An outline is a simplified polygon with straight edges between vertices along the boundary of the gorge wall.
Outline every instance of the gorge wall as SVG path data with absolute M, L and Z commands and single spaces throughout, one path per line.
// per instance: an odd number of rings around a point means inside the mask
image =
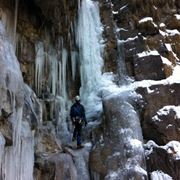
M 60 0 L 0 0 L 0 110 L 0 180 L 50 180 L 58 179 L 85 180 L 91 179 L 95 180 L 108 179 L 114 180 L 143 179 L 169 179 L 180 180 L 180 122 L 180 77 L 180 4 L 178 0 L 158 0 L 154 1 L 136 0 L 102 0 L 96 1 L 86 0 L 72 1 Z M 76 94 L 80 94 L 86 110 L 88 125 L 84 130 L 84 148 L 80 150 L 75 150 L 71 142 L 73 128 L 70 121 L 69 112 L 70 107 Z

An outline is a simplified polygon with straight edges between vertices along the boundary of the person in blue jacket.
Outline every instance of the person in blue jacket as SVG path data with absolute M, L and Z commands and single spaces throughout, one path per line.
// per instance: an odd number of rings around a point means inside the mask
M 86 127 L 87 123 L 86 119 L 84 106 L 80 103 L 80 97 L 78 96 L 75 97 L 75 102 L 71 107 L 70 114 L 71 120 L 74 126 L 74 129 L 72 141 L 78 140 L 77 141 L 77 148 L 82 148 L 83 146 L 81 144 L 81 136 L 82 126 L 84 123 Z

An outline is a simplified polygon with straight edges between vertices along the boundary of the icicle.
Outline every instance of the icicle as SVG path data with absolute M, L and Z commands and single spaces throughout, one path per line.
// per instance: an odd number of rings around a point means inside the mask
M 77 52 L 76 51 L 72 51 L 71 54 L 71 61 L 72 75 L 72 79 L 75 80 L 76 72 L 77 58 Z
M 40 95 L 42 92 L 42 86 L 44 75 L 44 70 L 43 72 L 45 65 L 45 60 L 44 47 L 42 42 L 39 42 L 36 46 L 36 57 L 35 64 L 36 62 L 35 67 L 35 87 L 37 95 Z
M 11 147 L 6 148 L 5 153 L 5 161 L 4 166 L 5 173 L 4 171 L 5 177 L 5 179 L 3 180 L 12 180 L 12 179 L 16 180 L 20 180 L 20 174 L 21 176 L 20 170 L 21 166 L 20 162 L 21 146 L 21 131 L 22 113 L 22 108 L 20 108 L 16 111 L 14 108 L 14 113 L 12 117 L 13 129 L 13 146 Z M 14 104 L 13 107 L 15 107 Z M 15 100 L 14 101 L 15 103 Z
M 5 145 L 5 141 L 4 137 L 0 132 L 0 178 L 1 180 L 2 170 L 2 166 L 4 151 Z
M 59 97 L 61 93 L 61 89 L 62 83 L 61 85 L 62 79 L 62 73 L 61 68 L 62 64 L 61 66 L 61 61 L 58 62 L 58 67 L 59 73 L 58 80 L 59 84 L 58 89 L 58 93 Z
M 53 52 L 51 56 L 50 54 L 50 58 L 49 56 L 51 63 L 51 90 L 52 88 L 51 92 L 55 97 L 56 95 L 57 89 L 58 89 L 57 85 L 58 77 L 58 63 L 57 58 L 55 53 Z
M 29 124 L 27 121 L 24 121 L 22 124 L 22 129 L 21 134 L 22 132 L 21 139 L 21 155 L 20 159 L 21 159 L 20 165 L 21 163 L 20 176 L 20 180 L 33 180 L 33 176 L 34 158 L 34 135 L 32 135 L 32 133 L 30 129 Z
M 62 97 L 66 99 L 67 97 L 66 82 L 66 74 L 67 68 L 66 70 L 67 62 L 67 53 L 66 49 L 63 48 L 62 53 L 62 77 L 61 82 L 62 86 L 60 87 L 62 87 L 61 91 L 62 93 Z
M 15 8 L 14 21 L 13 35 L 13 44 L 15 48 L 16 46 L 16 32 L 17 24 L 18 12 L 18 8 L 19 0 L 15 0 Z

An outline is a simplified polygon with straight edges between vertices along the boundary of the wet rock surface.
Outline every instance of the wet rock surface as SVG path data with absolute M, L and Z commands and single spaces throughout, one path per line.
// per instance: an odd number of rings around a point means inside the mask
M 104 111 L 104 117 L 102 125 L 102 130 L 98 141 L 92 150 L 90 157 L 90 166 L 91 170 L 92 178 L 98 177 L 100 179 L 117 179 L 120 177 L 123 179 L 128 179 L 132 177 L 136 177 L 138 179 L 146 179 L 146 171 L 142 169 L 145 168 L 143 152 L 142 143 L 141 145 L 142 136 L 140 128 L 140 125 L 136 119 L 138 117 L 134 110 L 133 106 L 127 102 L 121 95 L 105 99 L 103 103 Z M 138 131 L 134 131 L 135 129 L 139 129 Z

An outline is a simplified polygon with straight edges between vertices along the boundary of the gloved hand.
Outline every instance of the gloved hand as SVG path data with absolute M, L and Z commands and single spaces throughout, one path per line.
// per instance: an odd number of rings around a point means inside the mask
M 75 118 L 72 118 L 71 120 L 73 125 L 75 125 Z

